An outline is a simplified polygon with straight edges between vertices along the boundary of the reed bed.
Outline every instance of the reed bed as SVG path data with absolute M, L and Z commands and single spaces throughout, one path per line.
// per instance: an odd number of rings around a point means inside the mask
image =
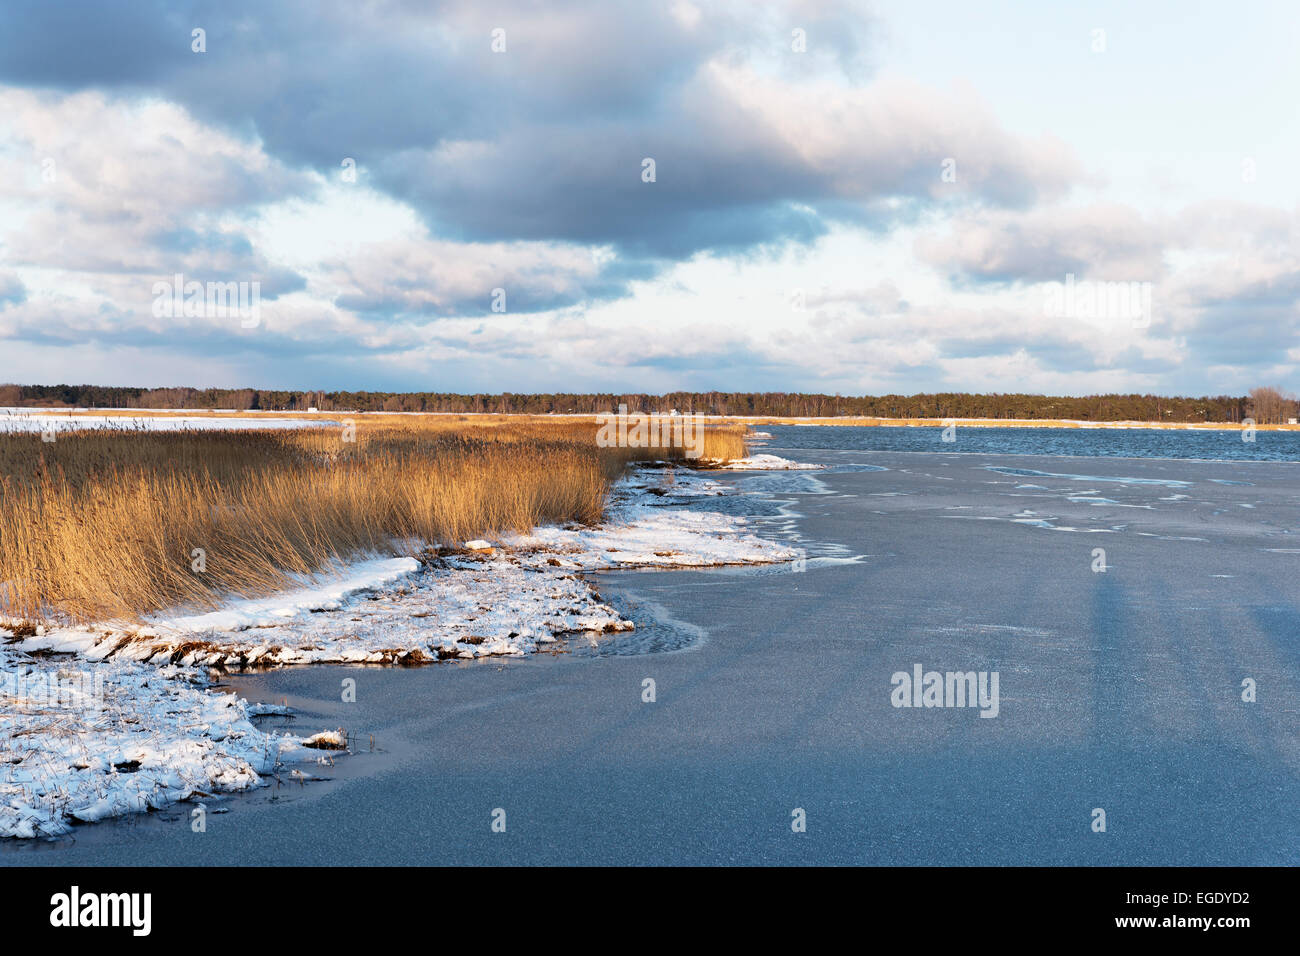
M 177 607 L 214 607 L 224 596 L 265 594 L 360 554 L 399 554 L 549 523 L 595 523 L 603 513 L 609 485 L 633 460 L 684 460 L 683 448 L 598 448 L 594 421 L 524 418 L 476 421 L 472 418 L 365 415 L 340 426 L 294 430 L 200 431 L 91 430 L 59 433 L 55 442 L 43 442 L 39 434 L 0 434 L 0 616 L 29 621 L 135 619 L 148 612 Z M 717 426 L 705 430 L 704 458 L 731 459 L 745 455 L 743 426 Z

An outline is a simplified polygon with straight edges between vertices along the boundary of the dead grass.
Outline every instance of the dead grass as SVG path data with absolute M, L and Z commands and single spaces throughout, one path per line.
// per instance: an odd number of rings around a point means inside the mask
M 429 544 L 456 545 L 466 540 L 556 522 L 594 523 L 601 518 L 609 483 L 634 460 L 682 459 L 682 448 L 597 448 L 595 419 L 367 415 L 342 428 L 185 432 L 107 431 L 62 432 L 49 444 L 38 434 L 0 434 L 0 614 L 31 621 L 61 616 L 84 621 L 124 618 L 175 606 L 211 607 L 227 594 L 254 595 L 284 588 L 295 574 L 309 574 L 361 553 L 415 553 Z M 706 430 L 705 458 L 735 458 L 744 456 L 743 426 L 717 426 Z

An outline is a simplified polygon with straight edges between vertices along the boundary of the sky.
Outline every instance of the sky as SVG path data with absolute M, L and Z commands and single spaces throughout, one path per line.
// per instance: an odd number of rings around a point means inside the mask
M 0 378 L 20 382 L 465 392 L 645 391 L 974 392 L 1241 394 L 1259 384 L 1295 390 L 1300 357 L 1300 121 L 1300 19 L 1287 3 L 1093 3 L 788 0 L 724 2 L 277 0 L 5 0 L 0 22 Z M 226 283 L 245 283 L 245 309 L 223 308 L 210 292 Z

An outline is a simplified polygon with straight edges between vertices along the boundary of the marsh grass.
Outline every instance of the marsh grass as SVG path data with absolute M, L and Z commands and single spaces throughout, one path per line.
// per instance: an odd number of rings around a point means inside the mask
M 682 448 L 597 448 L 595 421 L 365 415 L 348 426 L 289 430 L 199 431 L 94 430 L 59 433 L 51 444 L 36 434 L 0 434 L 0 615 L 31 621 L 59 617 L 77 620 L 132 619 L 167 607 L 214 607 L 225 595 L 262 595 L 361 554 L 400 554 L 550 523 L 595 523 L 602 516 L 609 485 L 634 460 L 683 459 Z M 706 458 L 744 457 L 743 426 L 720 426 L 706 430 Z

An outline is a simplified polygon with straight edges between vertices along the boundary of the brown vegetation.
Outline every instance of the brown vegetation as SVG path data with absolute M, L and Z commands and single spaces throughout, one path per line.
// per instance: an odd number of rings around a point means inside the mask
M 1249 397 L 1248 413 L 1258 425 L 1283 424 L 1290 418 L 1297 416 L 1297 402 L 1294 396 L 1283 394 L 1280 389 L 1273 387 L 1258 387 L 1251 390 Z
M 126 617 L 173 606 L 211 606 L 224 594 L 258 595 L 286 586 L 293 574 L 307 574 L 361 553 L 395 554 L 555 522 L 596 522 L 602 514 L 608 485 L 632 460 L 682 458 L 682 449 L 596 447 L 594 421 L 509 419 L 465 421 L 456 417 L 365 416 L 346 426 L 295 430 L 170 432 L 123 430 L 60 432 L 51 444 L 32 433 L 0 436 L 0 614 L 36 620 L 58 614 L 81 620 Z M 709 428 L 705 455 L 732 458 L 744 455 L 742 426 Z

